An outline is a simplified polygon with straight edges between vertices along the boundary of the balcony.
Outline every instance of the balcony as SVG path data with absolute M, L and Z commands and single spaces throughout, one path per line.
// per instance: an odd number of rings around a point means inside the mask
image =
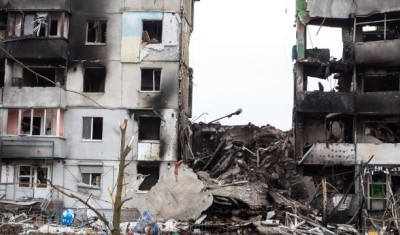
M 363 42 L 355 43 L 355 59 L 358 64 L 364 63 L 366 64 L 377 63 L 400 64 L 400 52 L 398 49 L 400 46 L 400 39 L 396 39 L 394 40 L 377 41 Z
M 311 92 L 303 92 L 298 94 L 295 101 L 296 105 L 297 111 L 302 112 L 327 113 L 337 113 L 350 114 L 354 113 L 354 97 L 353 93 L 345 92 L 327 92 L 313 91 Z
M 45 108 L 50 107 L 54 107 L 65 108 L 65 91 L 58 87 L 4 87 L 3 96 L 3 107 L 8 107 L 12 108 L 21 107 L 41 107 Z
M 400 151 L 400 143 L 383 143 L 379 144 L 363 143 L 359 143 L 356 148 L 357 150 L 357 164 L 362 162 L 366 163 L 373 154 L 374 156 L 369 164 L 374 165 L 398 165 L 400 161 L 400 157 L 399 153 Z
M 68 43 L 67 39 L 59 37 L 58 38 L 46 37 L 24 37 L 26 38 L 21 38 L 9 40 L 4 42 L 5 49 L 15 58 L 20 59 L 59 59 L 68 60 Z
M 40 159 L 65 158 L 65 154 L 66 150 L 65 145 L 65 139 L 61 137 L 50 137 L 28 136 L 0 136 L 0 145 L 1 149 L 0 154 L 2 158 L 13 158 L 36 159 Z
M 8 3 L 7 11 L 12 11 L 36 11 L 40 10 L 53 11 L 70 11 L 70 1 L 68 0 L 43 0 L 39 1 L 25 0 L 13 0 L 12 2 L 13 4 Z
M 312 149 L 308 155 L 303 160 L 302 164 L 323 165 L 334 165 L 338 164 L 343 165 L 355 165 L 355 149 L 354 144 L 344 143 L 314 143 Z
M 138 160 L 141 161 L 161 161 L 160 156 L 160 142 L 158 141 L 147 141 L 145 142 L 139 142 L 138 145 Z
M 390 92 L 375 92 L 361 93 L 357 93 L 356 100 L 357 105 L 356 110 L 357 113 L 365 113 L 365 114 L 369 113 L 392 114 L 399 114 L 400 112 L 398 108 L 400 105 L 400 92 L 396 91 Z

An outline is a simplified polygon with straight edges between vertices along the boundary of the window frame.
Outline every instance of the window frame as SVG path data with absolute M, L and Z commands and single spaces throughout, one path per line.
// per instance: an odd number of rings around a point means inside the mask
M 162 72 L 162 68 L 141 68 L 141 76 L 140 92 L 161 92 Z M 152 70 L 152 90 L 143 90 L 142 86 L 143 82 L 143 70 Z M 157 90 L 155 90 L 156 86 L 154 85 L 156 84 L 155 79 L 155 72 L 156 72 L 158 71 L 160 72 L 159 85 L 159 89 Z
M 108 24 L 108 20 L 102 19 L 98 19 L 96 20 L 87 20 L 86 22 L 85 45 L 107 45 L 107 34 Z M 88 40 L 89 27 L 89 23 L 94 23 L 98 21 L 100 24 L 104 23 L 106 24 L 105 41 L 106 42 L 96 42 L 98 40 L 96 35 L 96 37 L 95 42 L 90 42 Z M 98 30 L 97 28 L 96 31 Z M 97 36 L 97 31 L 96 34 Z
M 81 182 L 88 185 L 93 186 L 101 187 L 101 185 L 102 179 L 101 181 L 102 176 L 101 175 L 103 174 L 97 173 L 81 173 Z M 93 177 L 97 177 L 95 176 L 99 176 L 99 183 L 98 185 L 94 184 L 93 183 Z M 89 182 L 84 182 L 84 178 L 83 176 L 85 175 L 89 175 Z
M 93 117 L 83 116 L 82 119 L 82 141 L 96 141 L 98 142 L 103 140 L 103 136 L 104 122 L 104 118 L 102 117 Z M 101 139 L 93 139 L 93 129 L 94 123 L 93 119 L 96 118 L 103 120 L 102 121 L 102 130 Z M 84 119 L 86 118 L 90 118 L 91 122 L 90 129 L 90 139 L 85 139 L 84 136 Z
M 33 186 L 33 182 L 34 174 L 33 167 L 30 165 L 19 165 L 18 168 L 18 187 L 21 188 L 32 188 Z M 29 167 L 30 169 L 30 175 L 21 175 L 21 167 Z M 22 178 L 27 178 L 29 179 L 29 183 L 25 186 L 21 185 L 20 179 Z

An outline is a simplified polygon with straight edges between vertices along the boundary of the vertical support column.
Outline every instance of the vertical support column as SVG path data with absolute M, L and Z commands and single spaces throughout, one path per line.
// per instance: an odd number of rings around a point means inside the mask
M 57 111 L 57 115 L 56 119 L 57 117 L 56 130 L 56 136 L 59 136 L 60 122 L 60 110 L 58 107 Z
M 61 22 L 60 35 L 62 37 L 64 37 L 64 32 L 65 18 L 65 12 L 62 12 L 61 15 L 61 20 L 60 18 Z
M 21 128 L 22 122 L 21 124 L 22 120 L 22 111 L 21 109 L 17 110 L 19 111 L 18 116 L 18 128 L 17 126 L 18 130 L 17 132 L 19 136 L 21 133 Z
M 322 187 L 323 197 L 322 214 L 322 221 L 325 227 L 327 223 L 327 189 L 326 180 L 325 176 L 322 180 Z
M 30 109 L 31 113 L 30 122 L 30 135 L 34 134 L 33 133 L 33 109 Z
M 386 18 L 387 20 L 386 16 L 386 12 L 384 15 L 384 40 L 386 40 L 386 33 L 387 25 Z
M 42 131 L 42 135 L 46 135 L 46 123 L 47 109 L 44 109 L 44 113 L 43 117 L 44 115 L 43 120 L 44 118 L 43 122 Z

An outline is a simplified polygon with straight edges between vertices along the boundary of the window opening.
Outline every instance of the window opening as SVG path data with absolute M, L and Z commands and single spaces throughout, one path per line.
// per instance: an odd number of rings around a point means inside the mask
M 83 135 L 82 133 L 83 139 L 90 140 L 101 140 L 102 138 L 103 122 L 103 118 L 97 117 L 83 117 Z
M 142 41 L 147 43 L 156 44 L 161 43 L 162 41 L 162 20 L 144 20 L 143 22 L 143 26 Z
M 47 80 L 39 76 L 24 68 L 23 73 L 22 84 L 15 83 L 14 86 L 21 85 L 19 86 L 28 87 L 55 87 L 56 77 L 56 69 L 54 68 L 30 68 L 30 69 L 43 76 L 49 79 L 50 81 Z
M 32 187 L 33 175 L 33 170 L 31 166 L 19 166 L 19 187 Z
M 157 117 L 140 117 L 139 120 L 139 140 L 159 140 L 160 138 L 160 131 L 161 119 Z
M 141 91 L 160 91 L 161 70 L 162 69 L 142 69 L 141 72 Z
M 159 169 L 160 171 L 159 163 L 155 163 L 158 165 L 156 165 L 153 163 L 143 162 L 139 162 L 137 168 L 137 173 L 146 176 L 144 180 L 139 187 L 139 190 L 141 190 L 145 191 L 149 190 L 158 182 L 159 176 Z
M 96 186 L 100 186 L 101 178 L 101 174 L 97 173 L 82 173 L 82 182 L 86 184 Z
M 101 67 L 97 68 L 85 68 L 84 81 L 84 92 L 104 92 L 105 90 L 105 85 L 106 69 Z
M 96 20 L 94 21 L 88 21 L 87 24 L 87 42 L 89 43 L 102 44 L 106 43 L 107 26 L 107 22 L 106 21 Z
M 377 75 L 373 76 L 369 75 L 368 76 L 364 76 L 364 92 L 376 92 L 395 91 L 399 91 L 399 85 L 400 87 L 399 80 L 399 75 L 397 74 L 389 74 L 387 75 L 383 75 L 381 76 Z

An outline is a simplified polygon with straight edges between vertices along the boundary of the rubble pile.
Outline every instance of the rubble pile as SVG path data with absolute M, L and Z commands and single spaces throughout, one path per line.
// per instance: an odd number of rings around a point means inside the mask
M 217 124 L 210 124 L 201 123 L 191 125 L 194 137 L 193 148 L 193 158 L 188 160 L 188 164 L 204 183 L 205 187 L 204 191 L 209 192 L 213 195 L 213 203 L 197 221 L 191 224 L 191 228 L 212 233 L 227 233 L 240 230 L 244 234 L 291 234 L 297 231 L 306 234 L 329 234 L 333 232 L 321 225 L 320 210 L 313 209 L 310 204 L 318 191 L 311 176 L 303 176 L 297 173 L 297 163 L 294 158 L 294 151 L 293 138 L 290 131 L 284 132 L 269 125 L 260 128 L 251 124 L 244 126 L 224 126 Z

